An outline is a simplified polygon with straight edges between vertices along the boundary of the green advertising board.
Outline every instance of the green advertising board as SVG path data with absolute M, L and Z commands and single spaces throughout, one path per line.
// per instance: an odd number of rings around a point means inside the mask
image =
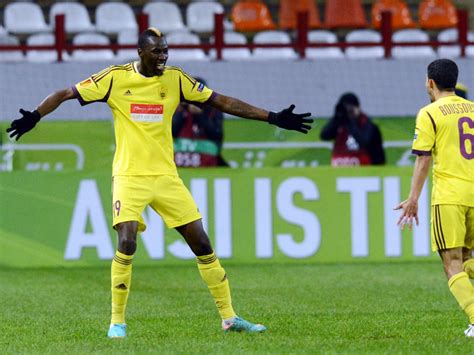
M 22 137 L 20 142 L 9 141 L 5 133 L 6 122 L 0 124 L 0 130 L 3 134 L 0 146 L 0 171 L 24 170 L 29 171 L 97 171 L 111 165 L 114 149 L 113 124 L 108 121 L 43 121 L 38 125 L 33 132 Z M 312 167 L 330 165 L 332 142 L 320 141 L 319 132 L 327 121 L 316 119 L 313 129 L 306 135 L 296 132 L 282 130 L 261 122 L 242 119 L 226 119 L 224 127 L 225 136 L 222 155 L 233 168 L 254 168 L 277 167 L 289 168 L 298 167 Z M 388 165 L 409 166 L 413 164 L 413 159 L 410 153 L 414 128 L 414 118 L 382 118 L 375 120 L 382 132 Z M 209 151 L 210 147 L 206 147 L 205 151 Z
M 401 232 L 396 223 L 399 213 L 392 208 L 408 194 L 412 169 L 407 167 L 359 168 L 341 168 L 320 167 L 316 168 L 208 169 L 182 169 L 180 174 L 193 195 L 204 217 L 204 222 L 217 253 L 221 258 L 239 262 L 344 262 L 356 260 L 411 260 L 419 258 L 433 258 L 429 240 L 429 191 L 425 188 L 420 200 L 420 225 L 411 232 Z M 111 226 L 111 179 L 109 169 L 93 173 L 83 172 L 33 172 L 17 171 L 0 173 L 0 240 L 2 247 L 0 254 L 0 265 L 16 267 L 95 265 L 112 259 L 115 248 L 115 233 Z M 159 217 L 148 208 L 144 213 L 147 229 L 140 238 L 136 263 L 173 263 L 194 257 L 175 231 L 167 229 Z

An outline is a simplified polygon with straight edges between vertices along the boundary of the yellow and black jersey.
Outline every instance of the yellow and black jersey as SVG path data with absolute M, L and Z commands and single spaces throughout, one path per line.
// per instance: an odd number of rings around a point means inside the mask
M 208 88 L 177 67 L 166 67 L 161 76 L 146 77 L 138 72 L 136 61 L 128 64 L 109 67 L 72 87 L 81 105 L 97 102 L 106 102 L 112 110 L 114 121 L 116 149 L 113 165 L 113 175 L 146 175 L 177 174 L 174 158 L 171 124 L 173 115 L 178 105 L 182 101 L 193 103 L 203 103 L 213 98 L 213 91 Z
M 451 95 L 437 100 L 419 111 L 416 121 L 415 135 L 412 148 L 415 155 L 433 155 L 433 179 L 432 204 L 452 204 L 470 206 L 474 206 L 474 103 L 457 96 Z

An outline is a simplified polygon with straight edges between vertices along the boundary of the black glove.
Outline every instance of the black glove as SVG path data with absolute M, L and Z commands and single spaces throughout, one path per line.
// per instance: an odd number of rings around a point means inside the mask
M 14 138 L 16 135 L 16 140 L 19 140 L 22 135 L 34 128 L 36 124 L 40 121 L 41 117 L 40 113 L 36 110 L 31 112 L 20 109 L 19 112 L 24 116 L 19 119 L 12 121 L 11 126 L 5 131 L 9 133 L 10 138 Z
M 295 130 L 305 134 L 307 134 L 311 127 L 309 124 L 313 123 L 314 120 L 305 118 L 311 116 L 311 113 L 297 114 L 292 112 L 296 105 L 291 105 L 290 107 L 283 110 L 277 113 L 273 112 L 269 112 L 268 121 L 271 124 L 277 125 L 278 127 L 290 130 Z

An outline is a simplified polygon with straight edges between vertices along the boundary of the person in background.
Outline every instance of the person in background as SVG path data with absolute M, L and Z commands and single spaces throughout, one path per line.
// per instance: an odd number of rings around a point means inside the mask
M 334 144 L 332 152 L 331 161 L 332 166 L 385 165 L 385 154 L 382 144 L 382 137 L 379 129 L 361 109 L 358 97 L 353 93 L 345 93 L 340 98 L 335 107 L 335 114 L 323 128 L 320 134 L 321 140 L 334 140 Z
M 195 104 L 181 103 L 178 107 L 173 117 L 172 124 L 172 133 L 174 140 L 174 158 L 175 162 L 178 167 L 202 167 L 229 166 L 222 157 L 221 152 L 223 141 L 223 113 L 219 110 L 209 105 L 199 105 L 199 107 Z M 201 78 L 195 79 L 207 87 L 207 83 Z

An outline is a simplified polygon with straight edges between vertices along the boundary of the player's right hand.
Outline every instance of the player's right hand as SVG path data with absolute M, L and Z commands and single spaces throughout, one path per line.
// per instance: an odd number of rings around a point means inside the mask
M 415 221 L 417 226 L 419 224 L 418 211 L 418 203 L 416 199 L 407 198 L 409 199 L 403 201 L 394 208 L 394 210 L 402 210 L 402 213 L 399 218 L 397 225 L 403 230 L 407 224 L 409 230 L 412 230 L 413 221 Z
M 9 128 L 6 129 L 6 132 L 9 133 L 10 138 L 14 138 L 18 141 L 22 135 L 34 128 L 36 124 L 40 121 L 41 117 L 40 113 L 36 110 L 32 111 L 27 111 L 20 109 L 19 111 L 22 115 L 22 117 L 13 121 L 12 122 Z

